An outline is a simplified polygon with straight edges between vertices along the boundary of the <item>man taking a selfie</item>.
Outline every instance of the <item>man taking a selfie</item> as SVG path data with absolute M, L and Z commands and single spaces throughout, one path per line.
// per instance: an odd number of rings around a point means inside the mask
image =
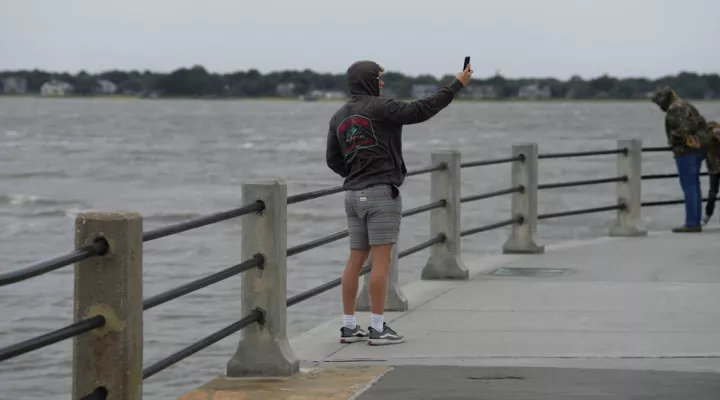
M 345 207 L 348 222 L 350 254 L 342 276 L 343 322 L 340 339 L 343 344 L 367 340 L 370 345 L 380 345 L 402 343 L 404 338 L 384 323 L 384 309 L 392 250 L 398 239 L 402 212 L 402 197 L 399 190 L 407 172 L 402 153 L 402 126 L 427 121 L 449 105 L 459 91 L 471 81 L 472 71 L 469 64 L 452 82 L 425 98 L 410 102 L 380 97 L 384 84 L 382 78 L 384 69 L 373 61 L 359 61 L 349 67 L 345 76 L 351 98 L 334 114 L 329 123 L 326 156 L 327 166 L 344 179 Z M 359 282 L 359 272 L 372 251 L 372 264 L 369 282 L 369 291 L 371 307 L 371 323 L 368 332 L 358 325 L 355 316 L 355 304 Z

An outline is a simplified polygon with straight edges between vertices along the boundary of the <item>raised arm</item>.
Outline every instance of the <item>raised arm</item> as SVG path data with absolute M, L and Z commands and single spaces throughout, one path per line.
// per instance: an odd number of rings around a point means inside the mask
M 469 63 L 465 70 L 458 73 L 455 79 L 449 84 L 444 86 L 434 93 L 425 98 L 410 102 L 406 102 L 392 99 L 387 100 L 384 117 L 389 120 L 397 124 L 406 125 L 424 122 L 433 117 L 450 104 L 460 90 L 465 86 L 470 83 L 472 74 L 471 66 Z
M 395 123 L 405 125 L 420 123 L 428 120 L 437 114 L 451 103 L 457 93 L 463 88 L 463 84 L 455 78 L 450 84 L 443 87 L 434 93 L 425 98 L 410 102 L 392 99 L 388 99 L 385 114 L 386 118 Z

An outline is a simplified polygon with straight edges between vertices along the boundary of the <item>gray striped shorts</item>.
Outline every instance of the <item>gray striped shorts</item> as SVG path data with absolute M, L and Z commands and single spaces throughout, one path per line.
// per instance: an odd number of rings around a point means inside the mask
M 398 239 L 402 215 L 402 198 L 398 189 L 391 185 L 380 184 L 360 190 L 350 190 L 345 193 L 345 209 L 348 222 L 350 249 L 367 249 L 371 246 L 385 244 L 395 244 Z

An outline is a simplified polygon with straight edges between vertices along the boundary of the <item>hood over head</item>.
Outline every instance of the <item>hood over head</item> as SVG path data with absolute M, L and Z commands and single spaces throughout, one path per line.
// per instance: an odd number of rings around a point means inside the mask
M 372 61 L 358 61 L 351 65 L 346 72 L 346 82 L 351 95 L 361 95 L 380 96 L 379 78 L 383 68 L 378 64 Z
M 667 112 L 671 104 L 681 99 L 673 90 L 667 87 L 661 89 L 651 96 L 651 100 L 660 107 L 663 111 Z

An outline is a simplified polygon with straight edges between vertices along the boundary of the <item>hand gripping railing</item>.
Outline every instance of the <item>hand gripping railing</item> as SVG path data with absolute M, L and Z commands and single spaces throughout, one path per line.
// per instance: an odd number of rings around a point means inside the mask
M 135 213 L 82 213 L 76 219 L 76 250 L 60 257 L 0 276 L 0 286 L 18 282 L 75 263 L 75 323 L 60 329 L 0 350 L 0 362 L 69 338 L 74 338 L 73 399 L 139 399 L 138 383 L 243 328 L 244 335 L 227 367 L 227 376 L 234 377 L 263 375 L 286 376 L 298 372 L 298 361 L 289 345 L 286 334 L 286 309 L 341 285 L 340 278 L 287 298 L 287 258 L 348 237 L 346 230 L 287 248 L 287 205 L 343 192 L 339 186 L 288 196 L 285 183 L 277 181 L 243 184 L 243 198 L 257 200 L 238 208 L 143 232 L 141 217 Z M 641 179 L 673 178 L 678 174 L 641 175 L 641 151 L 666 151 L 666 148 L 642 148 L 638 140 L 622 140 L 614 150 L 540 154 L 535 144 L 513 146 L 511 157 L 460 163 L 460 152 L 452 151 L 433 153 L 431 166 L 407 172 L 409 177 L 431 172 L 431 203 L 403 211 L 403 218 L 430 211 L 430 234 L 428 240 L 404 250 L 393 249 L 386 310 L 408 310 L 408 303 L 397 283 L 398 260 L 429 248 L 429 257 L 421 273 L 421 279 L 468 279 L 469 275 L 461 260 L 460 238 L 503 227 L 512 227 L 503 249 L 504 253 L 540 253 L 545 248 L 536 244 L 533 236 L 538 220 L 617 210 L 616 220 L 609 235 L 636 236 L 645 234 L 640 215 L 640 207 L 681 204 L 682 200 L 640 202 Z M 222 329 L 142 369 L 142 312 L 242 273 L 242 318 Z M 241 263 L 144 299 L 142 288 L 142 243 L 242 216 Z M 538 159 L 604 155 L 617 154 L 617 177 L 538 184 Z M 537 214 L 537 191 L 606 183 L 616 183 L 617 198 L 614 205 Z M 460 197 L 460 169 L 505 163 L 512 165 L 512 181 L 508 188 Z M 508 219 L 461 230 L 461 204 L 504 195 L 512 195 L 512 210 Z M 366 283 L 358 297 L 357 310 L 369 310 L 367 275 L 372 266 L 371 261 L 360 270 Z

